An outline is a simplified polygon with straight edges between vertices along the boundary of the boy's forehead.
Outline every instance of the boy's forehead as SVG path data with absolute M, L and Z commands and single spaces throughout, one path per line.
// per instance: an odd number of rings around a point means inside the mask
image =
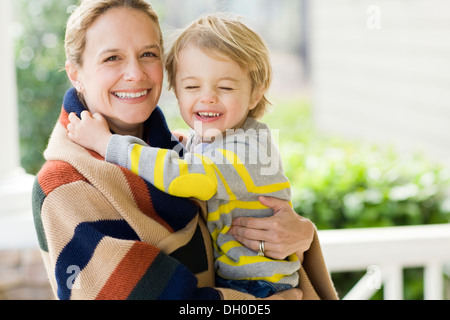
M 211 72 L 218 71 L 216 72 L 222 71 L 226 74 L 222 78 L 227 78 L 237 80 L 242 72 L 246 73 L 248 72 L 247 68 L 243 67 L 223 52 L 217 49 L 204 48 L 194 44 L 183 47 L 183 49 L 179 51 L 179 55 L 178 59 L 179 63 L 178 72 L 182 69 L 194 71 L 200 69 L 205 69 L 206 65 L 214 64 L 216 67 L 220 66 L 224 67 L 218 69 L 210 70 Z

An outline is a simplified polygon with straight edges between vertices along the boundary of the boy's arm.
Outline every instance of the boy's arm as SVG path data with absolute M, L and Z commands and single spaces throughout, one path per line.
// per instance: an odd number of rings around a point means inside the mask
M 180 197 L 191 197 L 206 201 L 213 197 L 218 191 L 217 197 L 224 199 L 235 199 L 237 195 L 245 194 L 262 195 L 267 195 L 281 198 L 290 201 L 289 182 L 277 165 L 267 176 L 263 169 L 267 169 L 267 165 L 261 166 L 258 159 L 248 159 L 244 153 L 256 153 L 248 144 L 232 139 L 230 143 L 225 143 L 225 149 L 211 147 L 202 154 L 186 153 L 182 160 L 177 151 L 150 147 L 137 137 L 113 135 L 108 144 L 105 160 L 127 168 L 148 181 L 161 191 Z
M 150 147 L 143 140 L 130 136 L 112 135 L 107 147 L 105 160 L 112 163 L 125 167 L 146 180 L 162 191 L 175 196 L 188 198 L 192 197 L 205 201 L 210 199 L 217 191 L 218 184 L 215 166 L 209 158 L 197 154 L 187 153 L 183 160 L 179 155 L 178 150 L 173 150 Z
M 74 113 L 69 114 L 69 118 L 70 122 L 67 127 L 68 131 L 68 136 L 71 140 L 85 148 L 95 151 L 103 157 L 105 157 L 107 144 L 112 135 L 107 122 L 102 115 L 97 113 L 93 115 L 88 111 L 83 111 L 81 114 L 81 119 Z

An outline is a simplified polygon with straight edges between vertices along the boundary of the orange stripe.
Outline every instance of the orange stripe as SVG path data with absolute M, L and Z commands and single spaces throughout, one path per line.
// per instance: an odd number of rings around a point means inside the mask
M 156 247 L 140 242 L 135 242 L 128 252 L 115 269 L 102 289 L 96 298 L 96 300 L 126 300 L 130 294 L 146 272 L 160 251 Z
M 59 118 L 59 122 L 65 127 L 63 128 L 67 128 L 67 126 L 70 122 L 68 118 L 69 114 L 63 107 Z
M 65 162 L 61 161 L 47 161 L 42 168 L 38 174 L 38 181 L 40 186 L 45 194 L 47 195 L 55 189 L 63 185 L 78 181 L 88 181 L 76 169 L 69 164 Z

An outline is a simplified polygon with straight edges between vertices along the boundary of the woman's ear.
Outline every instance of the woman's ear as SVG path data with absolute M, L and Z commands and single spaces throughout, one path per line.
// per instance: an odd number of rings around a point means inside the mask
M 79 73 L 78 68 L 74 63 L 70 61 L 66 61 L 65 67 L 67 75 L 69 79 L 72 84 L 76 89 L 78 92 L 82 92 L 83 90 L 79 77 Z

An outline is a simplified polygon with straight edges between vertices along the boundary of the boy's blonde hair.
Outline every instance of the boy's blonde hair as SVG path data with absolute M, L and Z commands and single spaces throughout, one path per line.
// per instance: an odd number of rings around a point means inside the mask
M 146 13 L 156 24 L 160 39 L 160 45 L 161 55 L 163 56 L 164 51 L 162 34 L 158 16 L 149 3 L 144 0 L 81 0 L 79 5 L 71 15 L 67 23 L 65 38 L 65 45 L 66 59 L 78 66 L 82 66 L 82 57 L 86 44 L 86 32 L 96 19 L 109 10 L 109 9 L 122 7 L 135 9 Z
M 176 91 L 176 77 L 178 66 L 178 60 L 179 54 L 188 44 L 192 44 L 207 52 L 223 54 L 239 65 L 243 70 L 248 71 L 252 85 L 252 95 L 263 94 L 262 97 L 256 107 L 250 111 L 249 116 L 256 118 L 261 118 L 265 113 L 270 102 L 266 99 L 266 94 L 270 86 L 272 79 L 272 70 L 268 48 L 260 36 L 243 24 L 239 19 L 223 14 L 212 14 L 199 19 L 192 24 L 183 31 L 176 40 L 166 58 L 166 68 L 168 75 L 168 79 L 169 89 Z

